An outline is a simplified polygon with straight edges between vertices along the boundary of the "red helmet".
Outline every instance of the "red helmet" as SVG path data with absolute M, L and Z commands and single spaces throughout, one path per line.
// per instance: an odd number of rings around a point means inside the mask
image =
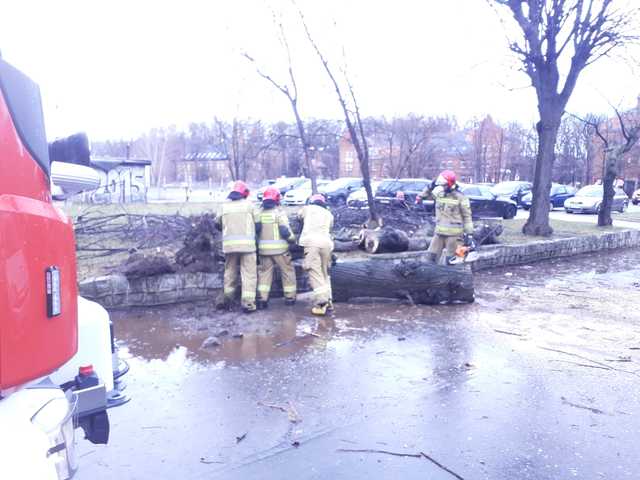
M 272 200 L 276 202 L 280 202 L 281 196 L 280 192 L 277 188 L 273 187 L 269 187 L 264 190 L 263 196 L 263 200 Z
M 311 204 L 315 203 L 319 203 L 326 204 L 326 202 L 325 197 L 321 194 L 315 194 L 310 197 L 309 202 Z
M 234 183 L 232 191 L 235 192 L 242 194 L 244 197 L 248 197 L 250 192 L 248 187 L 245 182 L 239 180 Z
M 445 186 L 452 187 L 456 182 L 456 176 L 455 172 L 448 170 L 446 170 L 441 172 L 436 182 L 437 184 Z

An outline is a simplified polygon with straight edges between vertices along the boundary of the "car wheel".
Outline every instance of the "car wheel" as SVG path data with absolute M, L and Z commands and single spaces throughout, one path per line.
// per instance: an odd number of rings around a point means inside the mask
M 565 212 L 568 214 L 574 213 L 570 210 L 565 208 Z
M 550 212 L 554 210 L 555 207 L 554 206 L 553 202 L 550 202 L 549 209 Z
M 342 206 L 346 204 L 346 200 L 345 197 L 341 196 L 335 198 L 334 203 L 337 206 Z
M 511 219 L 515 217 L 517 213 L 517 207 L 510 205 L 505 209 L 503 217 L 505 219 Z

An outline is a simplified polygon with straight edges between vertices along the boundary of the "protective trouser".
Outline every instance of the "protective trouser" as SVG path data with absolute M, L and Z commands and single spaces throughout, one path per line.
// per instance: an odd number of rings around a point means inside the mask
M 296 299 L 296 276 L 290 253 L 288 252 L 278 255 L 261 255 L 258 267 L 258 292 L 260 300 L 268 301 L 273 279 L 274 270 L 276 266 L 280 269 L 283 290 L 285 298 L 292 299 Z
M 323 305 L 332 302 L 331 282 L 329 274 L 329 269 L 331 262 L 331 254 L 332 250 L 330 248 L 308 247 L 304 247 L 304 254 L 303 269 L 307 271 L 314 296 L 314 303 L 317 305 Z
M 251 310 L 255 309 L 256 286 L 257 282 L 256 253 L 225 253 L 225 260 L 224 283 L 224 297 L 228 299 L 233 298 L 236 289 L 239 272 L 241 279 L 241 303 L 243 307 Z
M 436 263 L 440 258 L 443 251 L 446 251 L 446 256 L 454 256 L 457 247 L 463 243 L 461 235 L 441 235 L 436 233 L 434 234 L 428 249 L 428 253 L 434 254 L 436 257 Z

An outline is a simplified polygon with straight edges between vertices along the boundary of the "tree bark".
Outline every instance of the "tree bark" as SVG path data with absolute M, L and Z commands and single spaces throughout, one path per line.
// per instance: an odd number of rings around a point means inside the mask
M 332 289 L 334 301 L 343 302 L 359 297 L 375 297 L 407 299 L 416 304 L 432 304 L 462 302 L 467 304 L 474 301 L 473 277 L 471 271 L 462 266 L 458 267 L 444 266 L 412 260 L 405 260 L 398 264 L 396 260 L 371 257 L 368 259 L 339 262 L 331 268 Z
M 553 167 L 555 156 L 555 146 L 562 113 L 545 111 L 541 107 L 541 119 L 536 126 L 538 133 L 538 147 L 533 186 L 533 201 L 529 217 L 523 228 L 523 233 L 527 235 L 540 236 L 549 236 L 554 232 L 549 223 L 549 209 Z
M 617 156 L 615 153 L 616 150 L 607 149 L 604 153 L 605 157 L 604 164 L 603 187 L 603 198 L 598 213 L 598 226 L 609 226 L 613 224 L 611 214 L 613 202 L 613 198 L 615 194 L 614 183 L 616 176 Z

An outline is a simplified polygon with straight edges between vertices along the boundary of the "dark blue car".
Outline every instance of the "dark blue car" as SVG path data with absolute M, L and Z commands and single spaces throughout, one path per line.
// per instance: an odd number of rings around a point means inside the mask
M 552 184 L 550 195 L 550 207 L 553 211 L 554 208 L 562 208 L 566 199 L 575 196 L 576 190 L 574 187 L 560 184 Z M 532 192 L 529 192 L 522 197 L 521 202 L 522 207 L 526 210 L 530 209 L 532 202 Z

